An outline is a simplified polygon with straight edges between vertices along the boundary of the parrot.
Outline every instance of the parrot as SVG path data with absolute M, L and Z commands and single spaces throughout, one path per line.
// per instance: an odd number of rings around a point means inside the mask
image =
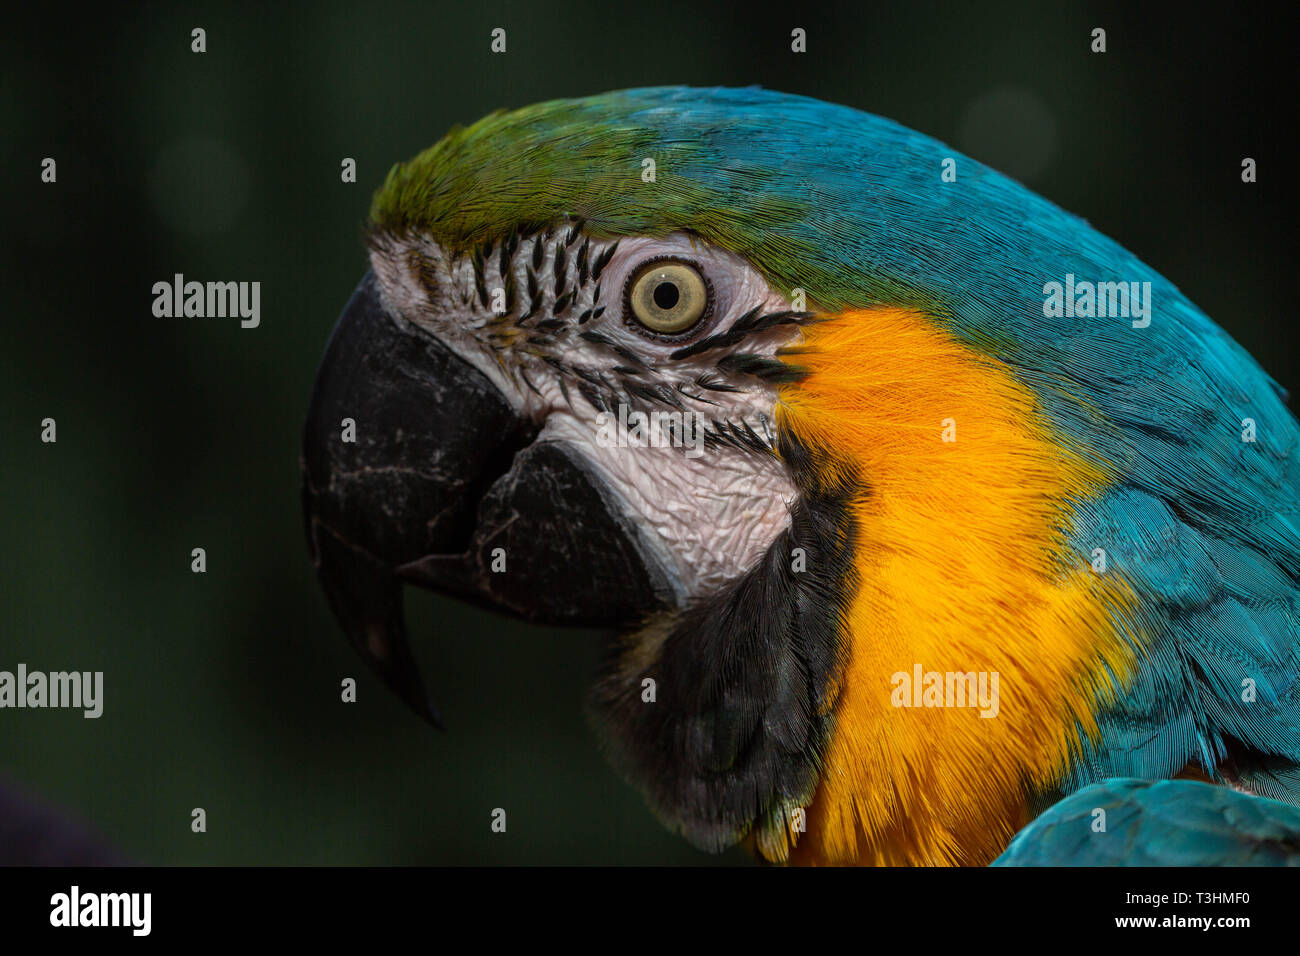
M 405 586 L 420 587 L 533 623 L 597 627 L 613 635 L 585 706 L 603 754 L 668 829 L 708 853 L 741 844 L 763 862 L 803 865 L 986 865 L 1000 858 L 1068 863 L 1167 856 L 1210 828 L 1224 845 L 1297 822 L 1259 799 L 1300 804 L 1300 478 L 1295 453 L 1300 430 L 1279 384 L 1168 280 L 1081 218 L 930 137 L 868 112 L 769 89 L 668 86 L 623 90 L 494 112 L 393 167 L 375 193 L 363 231 L 369 266 L 339 316 L 318 368 L 302 435 L 302 505 L 312 563 L 335 620 L 367 665 L 420 716 L 442 725 L 416 664 L 402 611 Z M 1102 801 L 1127 823 L 1095 835 L 1079 800 Z

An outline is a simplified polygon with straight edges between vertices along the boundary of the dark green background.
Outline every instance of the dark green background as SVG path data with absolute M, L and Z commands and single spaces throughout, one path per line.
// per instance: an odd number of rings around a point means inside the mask
M 604 766 L 579 708 L 602 636 L 524 626 L 413 591 L 407 602 L 424 669 L 451 727 L 445 736 L 419 723 L 362 668 L 330 620 L 307 559 L 298 503 L 298 436 L 317 362 L 335 317 L 366 266 L 358 232 L 372 192 L 390 165 L 492 109 L 649 83 L 757 84 L 837 101 L 894 118 L 1010 173 L 1138 252 L 1248 347 L 1285 387 L 1300 387 L 1284 284 L 1292 275 L 1278 184 L 1290 173 L 1274 130 L 1294 122 L 1293 84 L 1271 78 L 1293 58 L 1263 13 L 1164 14 L 1050 5 L 817 9 L 798 3 L 784 17 L 761 17 L 740 5 L 489 2 L 480 4 L 334 3 L 238 11 L 216 4 L 128 8 L 99 23 L 50 7 L 0 29 L 0 167 L 3 171 L 3 315 L 0 668 L 104 670 L 105 715 L 95 722 L 68 711 L 0 711 L 0 768 L 88 820 L 133 860 L 164 863 L 328 863 L 743 862 L 742 852 L 707 858 L 661 829 L 633 792 Z M 178 272 L 198 280 L 260 280 L 262 326 L 243 331 L 233 319 L 154 319 L 151 285 Z M 339 704 L 339 680 L 359 678 L 360 703 Z M 1260 160 L 1260 184 L 1239 183 L 1240 159 Z M 1091 27 L 1108 28 L 1110 52 L 1088 53 Z M 489 833 L 491 808 L 508 809 L 508 834 Z M 808 30 L 809 53 L 789 52 L 791 27 Z M 57 185 L 38 181 L 42 157 L 58 159 Z M 489 30 L 507 28 L 508 53 L 489 53 Z M 208 573 L 190 573 L 190 548 L 207 548 Z M 190 808 L 207 808 L 208 833 L 190 833 Z M 343 156 L 357 158 L 359 183 L 339 182 Z M 57 418 L 58 444 L 39 442 L 39 421 Z M 192 27 L 207 29 L 208 53 L 190 53 Z

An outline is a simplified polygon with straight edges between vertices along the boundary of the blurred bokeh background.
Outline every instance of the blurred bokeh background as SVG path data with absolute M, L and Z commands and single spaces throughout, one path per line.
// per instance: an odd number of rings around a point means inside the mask
M 359 235 L 370 196 L 390 166 L 491 109 L 650 83 L 760 85 L 830 99 L 897 119 L 1018 178 L 1140 254 L 1243 343 L 1286 388 L 1300 388 L 1280 187 L 1287 174 L 1275 131 L 1294 122 L 1293 86 L 1272 79 L 1291 57 L 1265 16 L 1248 6 L 1172 19 L 1153 11 L 1045 3 L 796 5 L 774 18 L 734 3 L 378 3 L 116 5 L 103 21 L 45 10 L 6 13 L 0 35 L 0 244 L 3 260 L 0 390 L 0 668 L 103 670 L 105 715 L 88 721 L 75 711 L 0 710 L 0 770 L 91 824 L 130 860 L 182 864 L 586 863 L 741 863 L 741 851 L 709 858 L 667 833 L 600 758 L 580 705 L 604 636 L 521 625 L 419 592 L 408 593 L 408 611 L 425 673 L 450 725 L 445 736 L 419 723 L 363 669 L 330 620 L 307 559 L 298 498 L 298 435 L 317 363 L 335 318 L 366 266 Z M 260 280 L 262 326 L 244 331 L 234 319 L 155 319 L 151 286 L 179 272 L 198 280 Z M 340 679 L 359 678 L 359 703 L 339 703 Z M 1259 160 L 1259 184 L 1239 182 L 1243 156 Z M 489 832 L 492 808 L 508 809 L 508 834 Z M 790 53 L 791 28 L 807 29 L 808 54 Z M 358 184 L 340 183 L 341 158 L 357 159 Z M 1090 30 L 1107 29 L 1108 53 L 1089 53 Z M 190 573 L 191 548 L 207 549 L 207 574 Z M 490 30 L 507 29 L 507 54 L 489 52 Z M 40 161 L 57 159 L 58 184 L 40 183 Z M 57 419 L 57 445 L 38 441 L 44 417 Z M 207 809 L 208 833 L 190 832 L 191 808 Z M 190 52 L 192 28 L 206 29 L 207 53 Z

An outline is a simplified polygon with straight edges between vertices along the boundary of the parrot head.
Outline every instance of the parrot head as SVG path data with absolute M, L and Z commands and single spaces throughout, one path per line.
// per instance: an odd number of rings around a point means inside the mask
M 366 233 L 370 266 L 343 311 L 320 365 L 303 438 L 303 502 L 311 553 L 334 615 L 364 660 L 420 715 L 440 720 L 415 666 L 403 620 L 402 587 L 422 586 L 534 622 L 604 626 L 620 633 L 593 690 L 590 709 L 610 757 L 669 826 L 708 851 L 748 839 L 767 860 L 975 862 L 996 856 L 1037 799 L 1103 760 L 1109 728 L 1168 719 L 1163 705 L 1124 697 L 1140 678 L 1139 648 L 1159 648 L 1165 620 L 1148 608 L 1135 536 L 1119 532 L 1144 507 L 1150 519 L 1208 527 L 1234 503 L 1195 497 L 1223 456 L 1171 469 L 1180 436 L 1166 414 L 1204 415 L 1234 393 L 1263 422 L 1290 422 L 1264 375 L 1161 277 L 1078 219 L 926 136 L 851 109 L 763 90 L 653 88 L 558 101 L 491 115 L 394 168 L 374 198 Z M 1043 290 L 1068 276 L 1145 288 L 1158 320 L 1057 318 Z M 981 676 L 981 709 L 927 705 L 929 673 Z M 1218 392 L 1203 375 L 1183 397 L 1159 388 L 1161 361 L 1222 372 Z M 1188 754 L 1214 736 L 1205 722 L 1187 731 Z M 1095 549 L 1112 554 L 1112 574 L 1095 573 Z

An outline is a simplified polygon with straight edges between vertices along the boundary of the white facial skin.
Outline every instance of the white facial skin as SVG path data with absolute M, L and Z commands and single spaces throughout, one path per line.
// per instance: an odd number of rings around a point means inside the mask
M 383 239 L 375 244 L 370 258 L 388 312 L 430 331 L 491 381 L 521 414 L 541 427 L 538 441 L 564 441 L 592 465 L 677 578 L 679 604 L 709 594 L 751 568 L 789 522 L 789 508 L 797 495 L 784 466 L 771 451 L 776 388 L 757 377 L 717 367 L 720 358 L 737 353 L 769 357 L 800 338 L 797 325 L 781 324 L 701 354 L 674 359 L 671 353 L 730 328 L 736 319 L 758 307 L 761 315 L 787 311 L 790 305 L 743 259 L 679 232 L 660 239 L 639 237 L 621 239 L 596 278 L 593 266 L 615 242 L 588 240 L 561 224 L 551 234 L 521 239 L 502 276 L 500 245 L 483 256 L 479 283 L 471 256 L 451 257 L 429 238 Z M 667 255 L 693 264 L 711 285 L 712 312 L 682 340 L 663 341 L 624 313 L 624 286 L 644 262 Z M 623 447 L 600 440 L 602 421 L 613 419 L 603 433 L 617 432 L 619 403 L 630 411 L 700 413 L 709 433 L 718 422 L 747 427 L 763 448 L 725 441 L 694 450 L 684 447 Z M 513 276 L 515 298 L 503 315 L 492 310 L 505 296 L 508 276 Z M 589 396 L 593 390 L 603 396 L 611 414 L 604 420 Z M 653 397 L 662 388 L 679 407 Z M 556 256 L 562 257 L 563 279 L 557 283 Z M 555 317 L 556 299 L 570 296 Z M 529 295 L 530 271 L 538 297 Z M 532 257 L 538 242 L 543 246 L 539 259 Z

